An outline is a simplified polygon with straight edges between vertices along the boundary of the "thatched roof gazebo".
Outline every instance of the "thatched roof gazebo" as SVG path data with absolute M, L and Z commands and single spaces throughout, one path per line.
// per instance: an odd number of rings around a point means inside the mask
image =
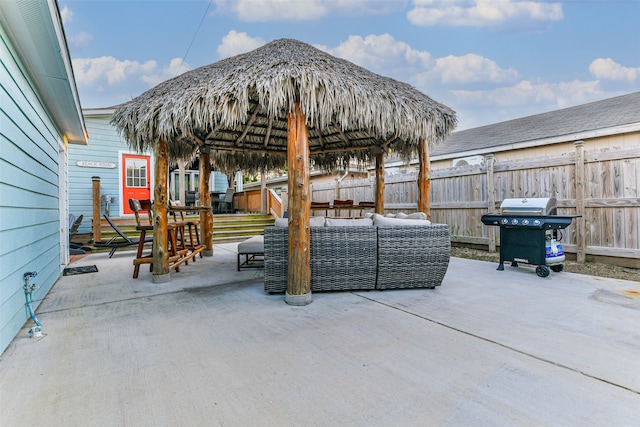
M 377 212 L 383 211 L 383 155 L 390 149 L 408 158 L 417 154 L 420 160 L 418 209 L 428 213 L 429 158 L 428 147 L 441 141 L 454 129 L 457 122 L 455 112 L 405 83 L 373 73 L 348 61 L 334 57 L 307 44 L 295 40 L 280 39 L 247 53 L 228 58 L 188 72 L 160 84 L 118 108 L 111 120 L 130 145 L 140 151 L 153 150 L 155 154 L 156 180 L 154 195 L 158 243 L 154 247 L 154 277 L 169 273 L 164 257 L 161 246 L 166 216 L 166 165 L 170 159 L 187 158 L 200 152 L 201 178 L 201 204 L 210 205 L 208 183 L 212 155 L 219 169 L 269 170 L 287 165 L 289 180 L 289 279 L 287 303 L 305 304 L 311 301 L 309 283 L 309 162 L 326 170 L 339 169 L 353 159 L 363 162 L 376 161 L 378 174 L 376 197 Z

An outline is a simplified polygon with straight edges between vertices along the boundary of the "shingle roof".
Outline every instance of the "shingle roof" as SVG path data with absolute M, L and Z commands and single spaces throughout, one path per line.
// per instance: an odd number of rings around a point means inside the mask
M 629 94 L 577 106 L 507 121 L 452 133 L 442 144 L 435 147 L 432 152 L 432 156 L 444 155 L 474 150 L 480 150 L 518 143 L 530 142 L 547 138 L 556 137 L 635 123 L 640 123 L 640 91 Z

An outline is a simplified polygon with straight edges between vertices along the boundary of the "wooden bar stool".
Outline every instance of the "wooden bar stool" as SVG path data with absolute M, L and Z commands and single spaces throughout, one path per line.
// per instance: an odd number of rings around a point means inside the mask
M 202 252 L 204 248 L 200 241 L 199 229 L 200 223 L 200 219 L 189 219 L 185 220 L 184 215 L 184 210 L 178 209 L 179 205 L 174 201 L 170 199 L 169 206 L 169 210 L 174 219 L 174 223 L 181 225 L 180 237 L 183 247 L 191 251 L 191 257 L 195 263 L 197 253 L 201 258 L 203 257 Z M 187 232 L 188 234 L 188 241 L 187 238 Z
M 341 215 L 342 210 L 347 210 L 348 215 L 346 216 L 351 217 L 351 210 L 354 206 L 353 204 L 353 200 L 334 200 L 333 203 L 333 208 L 335 212 L 335 217 L 340 217 Z
M 375 210 L 375 202 L 369 201 L 361 201 L 354 207 L 360 210 L 359 215 L 361 217 L 362 217 L 365 210 L 367 209 L 371 209 Z
M 150 264 L 150 271 L 153 271 L 153 255 L 152 251 L 144 255 L 144 246 L 147 232 L 154 232 L 152 206 L 150 200 L 145 200 L 129 199 L 129 205 L 135 216 L 137 225 L 136 229 L 141 232 L 136 256 L 133 261 L 134 267 L 133 278 L 138 278 L 140 267 L 143 264 Z M 169 246 L 168 251 L 168 256 L 170 268 L 172 268 L 179 272 L 181 263 L 186 261 L 185 257 L 187 250 L 178 248 L 177 239 L 177 235 L 179 226 L 176 224 L 168 224 L 167 227 Z M 142 220 L 140 216 L 145 211 L 147 211 L 148 221 Z
M 328 211 L 330 208 L 330 202 L 313 202 L 312 200 L 310 207 L 310 208 L 312 212 L 312 216 L 315 216 L 315 211 L 318 210 L 324 210 L 324 217 L 328 216 Z

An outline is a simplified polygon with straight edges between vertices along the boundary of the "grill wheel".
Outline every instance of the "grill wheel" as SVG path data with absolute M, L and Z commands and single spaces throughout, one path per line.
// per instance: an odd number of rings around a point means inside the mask
M 546 277 L 550 275 L 550 271 L 549 267 L 540 265 L 536 267 L 536 274 L 540 277 Z

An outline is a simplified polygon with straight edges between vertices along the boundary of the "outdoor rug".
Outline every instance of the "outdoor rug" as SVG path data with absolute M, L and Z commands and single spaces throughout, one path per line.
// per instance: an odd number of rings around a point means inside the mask
M 98 272 L 97 266 L 95 265 L 91 265 L 89 266 L 72 267 L 66 268 L 64 269 L 63 274 L 65 276 L 75 275 L 89 273 Z

